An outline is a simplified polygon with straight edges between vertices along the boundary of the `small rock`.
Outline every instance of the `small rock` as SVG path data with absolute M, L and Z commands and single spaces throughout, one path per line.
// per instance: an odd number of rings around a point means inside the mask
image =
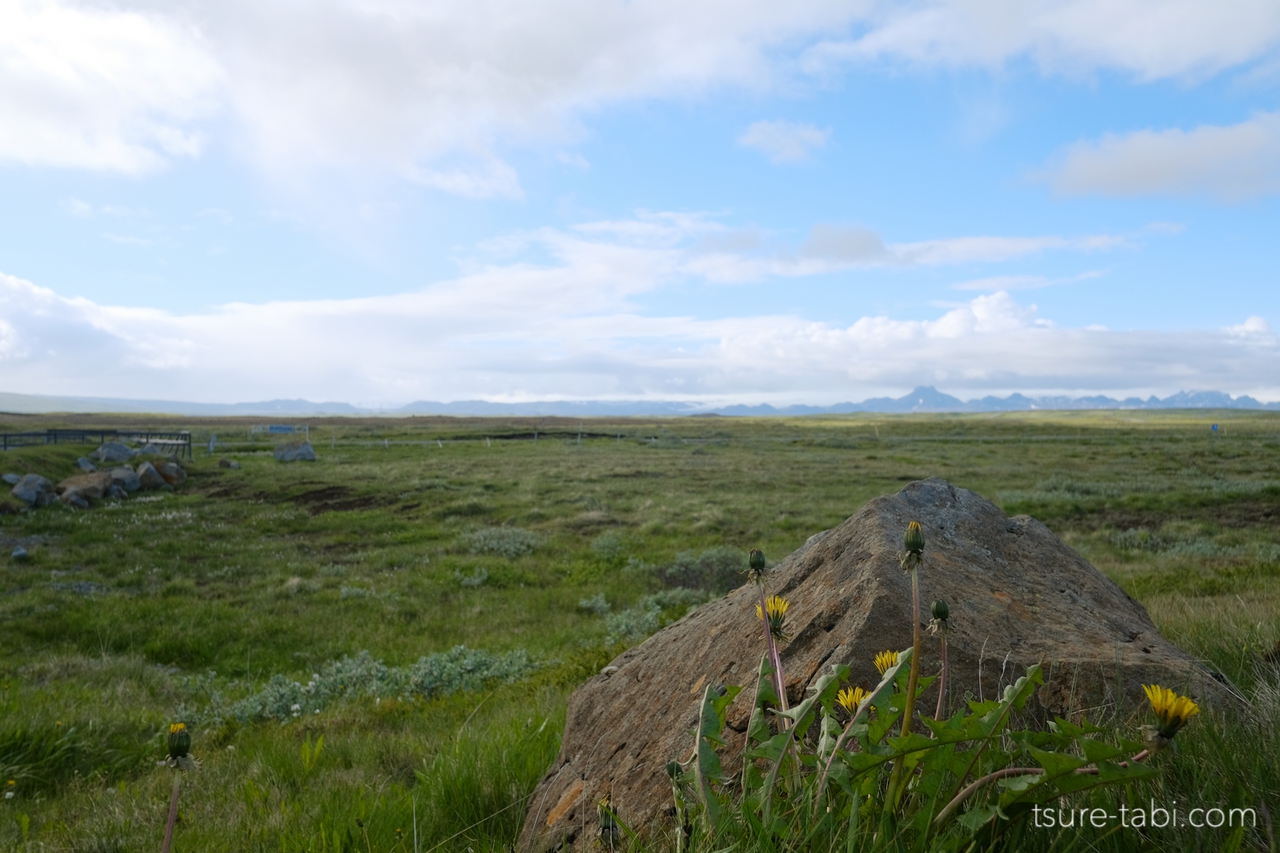
M 67 506 L 77 509 L 89 509 L 89 504 L 88 500 L 82 493 L 75 491 L 68 491 L 63 494 L 60 499 Z
M 119 442 L 110 442 L 102 445 L 91 455 L 100 462 L 118 464 L 129 460 L 138 453 L 133 449 Z
M 282 462 L 305 461 L 316 461 L 316 456 L 312 447 L 306 440 L 281 445 L 274 450 L 274 456 L 276 460 Z
M 241 467 L 238 461 L 221 458 L 218 464 L 220 468 L 233 469 L 238 469 Z
M 63 480 L 55 487 L 55 491 L 63 496 L 65 502 L 68 494 L 77 494 L 86 499 L 100 499 L 113 484 L 113 479 L 109 472 L 96 472 L 94 473 L 77 475 Z
M 185 482 L 186 476 L 185 471 L 174 461 L 166 461 L 158 464 L 154 466 L 167 483 L 172 486 L 178 486 Z
M 150 462 L 144 462 L 138 466 L 136 472 L 142 489 L 153 489 L 168 485 L 163 477 Z
M 127 491 L 114 481 L 107 491 L 104 496 L 110 498 L 119 500 L 127 498 Z
M 7 473 L 0 477 L 0 480 L 9 485 L 12 486 L 16 485 L 22 479 L 21 475 L 14 473 Z
M 114 483 L 127 492 L 131 492 L 136 491 L 141 488 L 141 483 L 137 474 L 133 469 L 126 466 L 121 466 L 110 469 L 109 473 Z
M 11 554 L 11 560 L 22 562 L 30 559 L 30 554 L 22 547 L 20 546 L 15 548 Z
M 48 505 L 58 498 L 52 481 L 39 475 L 33 474 L 27 474 L 20 479 L 18 483 L 13 486 L 12 493 L 16 498 L 36 507 L 42 507 Z
M 77 459 L 75 464 L 83 471 L 88 472 L 93 472 L 97 471 L 96 465 L 86 457 L 81 456 Z

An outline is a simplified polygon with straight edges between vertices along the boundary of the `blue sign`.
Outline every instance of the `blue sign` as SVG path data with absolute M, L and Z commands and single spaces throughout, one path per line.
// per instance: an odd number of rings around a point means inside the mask
M 1214 432 L 1218 432 L 1220 427 L 1216 423 L 1211 426 L 1211 431 Z

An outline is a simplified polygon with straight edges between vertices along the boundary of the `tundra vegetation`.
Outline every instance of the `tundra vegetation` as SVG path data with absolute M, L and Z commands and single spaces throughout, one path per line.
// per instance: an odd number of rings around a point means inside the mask
M 277 463 L 263 435 L 251 442 L 248 419 L 0 415 L 3 432 L 85 425 L 191 429 L 199 448 L 215 433 L 222 445 L 211 456 L 202 446 L 178 491 L 0 515 L 0 849 L 67 851 L 155 850 L 164 842 L 171 801 L 177 801 L 173 850 L 507 850 L 519 832 L 528 794 L 556 754 L 569 692 L 623 649 L 747 578 L 748 548 L 780 559 L 817 531 L 839 524 L 869 498 L 934 474 L 1041 520 L 1144 604 L 1164 635 L 1223 674 L 1249 702 L 1240 715 L 1203 707 L 1175 741 L 1114 784 L 1072 794 L 1070 803 L 1256 809 L 1256 826 L 1217 828 L 1019 827 L 1018 834 L 975 835 L 980 842 L 1036 850 L 1274 849 L 1280 801 L 1280 415 L 1232 411 L 822 417 L 793 419 L 540 420 L 427 418 L 307 420 L 318 462 Z M 602 844 L 635 849 L 873 849 L 896 830 L 874 809 L 864 818 L 795 807 L 805 790 L 834 798 L 849 773 L 817 789 L 820 734 L 852 719 L 836 677 L 791 724 L 758 730 L 759 748 L 776 766 L 775 779 L 752 778 L 749 798 L 722 797 L 713 807 L 741 818 L 715 825 L 679 771 L 673 793 L 692 830 L 636 839 L 601 805 Z M 1092 728 L 1044 733 L 1034 745 L 1118 765 L 1154 718 L 1149 708 L 1117 719 L 1100 710 Z M 69 477 L 85 445 L 49 445 L 0 453 L 3 471 Z M 916 833 L 926 846 L 958 846 L 965 818 L 1035 786 L 1025 774 L 972 794 L 946 832 Z M 871 752 L 892 735 L 889 696 L 909 693 L 907 666 L 887 676 L 876 715 L 848 735 Z M 911 815 L 911 759 L 888 758 L 880 790 L 896 815 Z M 171 768 L 170 726 L 182 721 L 199 769 Z M 1013 738 L 996 734 L 992 753 L 1014 750 Z

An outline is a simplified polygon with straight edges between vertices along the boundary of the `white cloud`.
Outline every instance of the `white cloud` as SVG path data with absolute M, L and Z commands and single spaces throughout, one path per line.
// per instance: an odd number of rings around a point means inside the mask
M 1263 318 L 1258 316 L 1251 316 L 1241 324 L 1224 328 L 1224 331 L 1232 335 L 1240 337 L 1251 336 L 1269 336 L 1271 332 L 1270 324 Z
M 64 203 L 64 207 L 71 216 L 78 218 L 89 218 L 93 216 L 93 209 L 92 205 L 79 199 L 73 197 L 68 199 Z
M 997 66 L 1025 56 L 1047 73 L 1083 74 L 1099 69 L 1119 69 L 1143 80 L 1207 75 L 1274 56 L 1280 40 L 1280 6 L 1271 0 L 1225 0 L 1209 3 L 1202 0 L 928 0 L 901 4 L 882 0 L 852 37 L 827 39 L 808 49 L 804 62 L 814 72 L 853 61 L 905 61 L 922 66 Z
M 140 173 L 201 152 L 205 133 L 233 130 L 238 149 L 278 181 L 307 183 L 322 169 L 388 175 L 470 197 L 520 196 L 519 178 L 498 151 L 506 144 L 572 143 L 583 135 L 578 119 L 586 111 L 618 101 L 641 98 L 690 98 L 722 85 L 768 89 L 776 75 L 774 48 L 844 26 L 858 13 L 859 5 L 830 0 L 805 0 L 782 7 L 767 0 L 708 0 L 692 5 L 676 0 L 542 0 L 521 4 L 489 0 L 444 0 L 430 4 L 393 0 L 329 0 L 301 7 L 276 0 L 197 0 L 177 6 L 157 0 L 126 0 L 104 7 L 68 0 L 28 0 L 0 6 L 0 111 L 7 118 L 0 132 L 0 160 Z
M 172 158 L 199 155 L 203 136 L 198 122 L 215 114 L 224 80 L 221 66 L 197 31 L 174 20 L 138 11 L 83 6 L 56 0 L 0 3 L 0 116 L 0 159 L 36 166 L 72 167 L 137 174 L 154 170 Z
M 409 293 L 365 298 L 225 305 L 205 313 L 183 314 L 92 303 L 0 274 L 0 369 L 8 392 L 154 398 L 155 387 L 179 387 L 187 400 L 222 401 L 299 397 L 388 404 L 420 399 L 694 399 L 713 402 L 838 402 L 930 382 L 982 394 L 997 389 L 1126 394 L 1212 388 L 1280 397 L 1280 343 L 1261 317 L 1227 329 L 1151 332 L 1063 329 L 1005 291 L 985 294 L 922 319 L 866 316 L 845 326 L 789 314 L 723 316 L 705 319 L 639 309 L 640 299 L 663 289 L 710 287 L 699 269 L 702 237 L 735 233 L 698 214 L 652 214 L 630 221 L 591 223 L 569 230 L 543 229 L 512 236 L 501 263 L 475 261 L 468 273 Z M 527 253 L 552 259 L 534 264 L 524 257 Z
M 1054 190 L 1067 195 L 1092 194 L 1119 196 L 1205 194 L 1232 201 L 1280 192 L 1280 112 L 1259 114 L 1244 122 L 1229 126 L 1200 126 L 1188 131 L 1178 129 L 1144 130 L 1128 134 L 1109 134 L 1095 142 L 1080 142 L 1068 148 L 1061 162 L 1047 175 Z
M 147 246 L 152 243 L 149 239 L 128 235 L 123 235 L 108 233 L 104 233 L 103 237 L 110 242 L 120 245 Z
M 1051 251 L 1095 252 L 1126 245 L 1126 238 L 1113 235 L 1011 237 L 1003 236 L 974 236 L 888 244 L 875 232 L 860 226 L 820 224 L 813 227 L 808 238 L 797 252 L 780 251 L 773 254 L 717 251 L 714 241 L 686 261 L 685 269 L 709 280 L 724 283 L 759 281 L 771 276 L 802 276 L 862 268 L 939 266 L 980 263 L 999 263 Z
M 1274 58 L 1280 38 L 1280 6 L 1272 0 L 1060 0 L 923 0 L 907 4 L 878 0 L 700 0 L 532 0 L 516 4 L 499 0 L 323 0 L 303 6 L 278 0 L 121 0 L 107 5 L 79 0 L 21 0 L 0 5 L 0 162 L 142 173 L 201 154 L 212 138 L 224 142 L 282 184 L 315 189 L 317 175 L 348 174 L 356 183 L 389 176 L 469 197 L 521 197 L 520 178 L 506 158 L 511 146 L 544 145 L 559 151 L 583 138 L 585 116 L 604 106 L 637 99 L 691 99 L 731 87 L 759 93 L 789 87 L 804 70 L 821 73 L 847 61 L 987 66 L 1029 56 L 1049 71 L 1127 70 L 1141 79 L 1205 74 Z M 808 125 L 765 121 L 749 128 L 743 140 L 781 162 L 801 159 L 827 142 L 830 132 Z M 987 109 L 973 132 L 986 134 L 1000 116 Z
M 831 135 L 830 129 L 823 130 L 810 123 L 797 123 L 785 121 L 762 121 L 753 122 L 737 139 L 740 145 L 758 150 L 775 163 L 794 163 L 807 160 L 812 152 L 825 147 Z
M 1098 278 L 1106 273 L 1101 270 L 1092 270 L 1072 276 L 1053 278 L 1041 275 L 1015 275 L 995 276 L 969 280 L 955 284 L 953 288 L 958 290 L 985 291 L 989 292 L 1034 289 Z

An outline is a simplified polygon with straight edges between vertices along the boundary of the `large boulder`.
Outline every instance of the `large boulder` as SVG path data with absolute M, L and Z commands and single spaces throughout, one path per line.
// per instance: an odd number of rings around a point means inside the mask
M 115 485 L 126 492 L 131 492 L 139 490 L 142 484 L 138 475 L 131 467 L 124 466 L 110 468 L 109 473 Z
M 312 447 L 307 440 L 286 443 L 274 449 L 275 460 L 283 462 L 304 461 L 316 461 L 316 456 Z
M 102 498 L 113 484 L 113 478 L 109 472 L 95 472 L 73 476 L 62 481 L 56 486 L 56 490 L 65 504 L 79 508 L 84 508 L 88 506 L 88 501 Z
M 109 442 L 103 444 L 91 455 L 99 461 L 103 463 L 116 464 L 128 461 L 136 455 L 137 451 L 119 442 Z
M 32 506 L 39 507 L 47 506 L 58 498 L 52 481 L 42 476 L 34 474 L 26 474 L 14 485 L 11 491 L 12 495 Z
M 137 468 L 136 473 L 139 479 L 141 488 L 149 490 L 162 487 L 168 485 L 164 478 L 150 462 L 143 462 Z
M 899 494 L 875 498 L 837 528 L 816 535 L 769 573 L 769 593 L 788 598 L 787 623 L 793 638 L 781 651 L 791 702 L 800 701 L 810 683 L 834 664 L 849 665 L 853 683 L 872 688 L 879 678 L 872 661 L 877 651 L 905 649 L 912 644 L 911 579 L 898 565 L 904 530 L 911 519 L 922 523 L 927 543 L 919 576 L 923 620 L 933 599 L 950 603 L 951 708 L 967 694 L 992 698 L 1030 665 L 1043 663 L 1045 680 L 1032 715 L 1078 717 L 1085 708 L 1095 719 L 1118 704 L 1125 715 L 1145 705 L 1141 684 L 1157 683 L 1183 691 L 1208 704 L 1230 704 L 1229 692 L 1208 669 L 1162 638 L 1143 608 L 1033 517 L 1008 517 L 978 494 L 932 479 L 909 484 Z M 639 829 L 659 821 L 671 803 L 671 787 L 664 768 L 671 759 L 683 761 L 691 754 L 699 704 L 706 685 L 736 684 L 747 687 L 729 708 L 722 759 L 730 775 L 737 766 L 751 707 L 754 677 L 763 649 L 762 629 L 755 613 L 758 592 L 750 584 L 704 606 L 620 656 L 571 695 L 560 754 L 532 796 L 520 843 L 521 851 L 543 851 L 568 845 L 585 851 L 595 840 L 596 801 L 608 793 L 625 823 Z M 922 673 L 938 672 L 938 641 L 926 635 L 921 657 Z M 937 694 L 929 691 L 921 703 L 931 714 Z

